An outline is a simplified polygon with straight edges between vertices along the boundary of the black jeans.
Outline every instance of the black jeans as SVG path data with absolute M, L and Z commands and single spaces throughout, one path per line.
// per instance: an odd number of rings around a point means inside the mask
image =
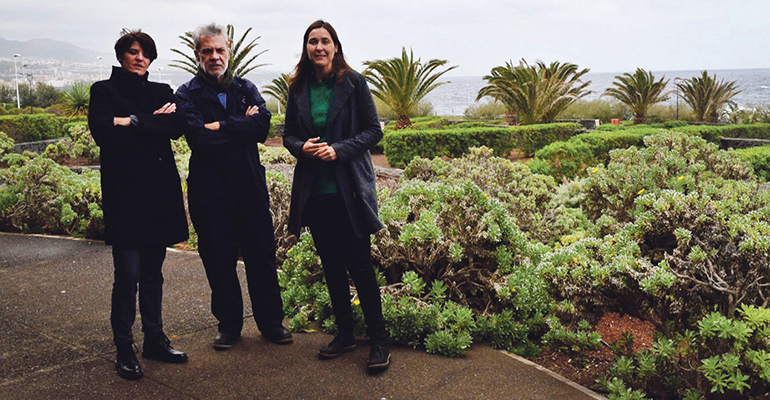
M 314 243 L 321 260 L 329 291 L 336 322 L 341 336 L 352 338 L 354 334 L 354 322 L 352 314 L 348 273 L 352 279 L 358 294 L 367 327 L 367 334 L 373 343 L 384 343 L 386 335 L 379 289 L 371 259 L 370 235 L 360 238 L 356 236 L 342 198 L 338 195 L 323 195 L 313 197 L 309 200 L 303 216 L 310 228 Z
M 113 245 L 114 279 L 112 295 L 111 320 L 115 345 L 119 347 L 129 345 L 133 342 L 132 328 L 135 320 L 136 310 L 137 286 L 139 297 L 139 303 L 142 325 L 142 330 L 145 334 L 159 333 L 163 332 L 162 313 L 162 295 L 164 278 L 161 271 L 166 252 L 165 246 L 154 246 L 139 248 L 130 248 Z

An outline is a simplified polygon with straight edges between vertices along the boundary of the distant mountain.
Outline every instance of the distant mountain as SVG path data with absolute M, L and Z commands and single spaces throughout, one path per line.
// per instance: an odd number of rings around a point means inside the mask
M 0 54 L 9 57 L 15 54 L 20 54 L 24 57 L 45 58 L 50 58 L 70 62 L 90 62 L 100 55 L 105 56 L 110 54 L 82 48 L 76 46 L 70 43 L 66 42 L 49 39 L 33 39 L 26 41 L 17 41 L 0 38 Z

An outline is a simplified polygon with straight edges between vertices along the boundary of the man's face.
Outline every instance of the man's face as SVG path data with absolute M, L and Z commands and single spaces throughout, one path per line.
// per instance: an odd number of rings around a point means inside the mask
M 227 42 L 223 36 L 217 35 L 218 36 L 201 37 L 199 49 L 195 52 L 196 58 L 206 74 L 219 80 L 223 79 L 224 74 L 227 68 L 230 55 L 229 47 Z

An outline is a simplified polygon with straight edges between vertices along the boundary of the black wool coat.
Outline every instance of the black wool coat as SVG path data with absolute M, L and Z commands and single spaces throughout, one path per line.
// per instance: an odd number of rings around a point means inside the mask
M 363 237 L 384 228 L 378 217 L 378 209 L 375 176 L 369 149 L 378 143 L 383 135 L 375 105 L 365 79 L 360 73 L 351 70 L 344 75 L 342 82 L 337 82 L 334 87 L 333 100 L 327 119 L 327 142 L 335 149 L 338 159 L 331 162 L 338 187 L 357 237 Z M 311 195 L 316 170 L 323 161 L 305 157 L 302 151 L 302 146 L 308 139 L 316 136 L 311 123 L 308 87 L 305 83 L 296 91 L 290 92 L 286 110 L 283 143 L 290 153 L 297 158 L 292 189 L 289 223 L 289 231 L 298 236 L 301 228 L 305 224 L 302 214 Z
M 106 244 L 134 247 L 149 245 L 169 246 L 188 239 L 188 228 L 180 180 L 169 139 L 178 139 L 183 132 L 183 119 L 174 113 L 153 115 L 153 112 L 169 102 L 177 102 L 169 85 L 147 81 L 148 74 L 141 76 L 114 66 L 110 79 L 94 83 L 91 88 L 88 120 L 90 131 L 100 150 L 102 197 Z M 135 115 L 137 123 L 130 126 L 114 126 L 113 117 L 127 117 Z

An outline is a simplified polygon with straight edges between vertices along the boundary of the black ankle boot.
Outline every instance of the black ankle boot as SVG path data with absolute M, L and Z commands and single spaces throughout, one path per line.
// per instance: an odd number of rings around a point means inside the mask
M 119 376 L 125 379 L 134 380 L 141 378 L 143 375 L 142 369 L 137 360 L 133 344 L 123 345 L 117 347 L 117 354 L 116 369 Z
M 157 334 L 146 334 L 144 340 L 142 356 L 143 358 L 152 359 L 168 363 L 182 363 L 187 361 L 188 357 L 186 353 L 176 350 L 170 345 L 170 341 L 166 335 L 162 332 Z

